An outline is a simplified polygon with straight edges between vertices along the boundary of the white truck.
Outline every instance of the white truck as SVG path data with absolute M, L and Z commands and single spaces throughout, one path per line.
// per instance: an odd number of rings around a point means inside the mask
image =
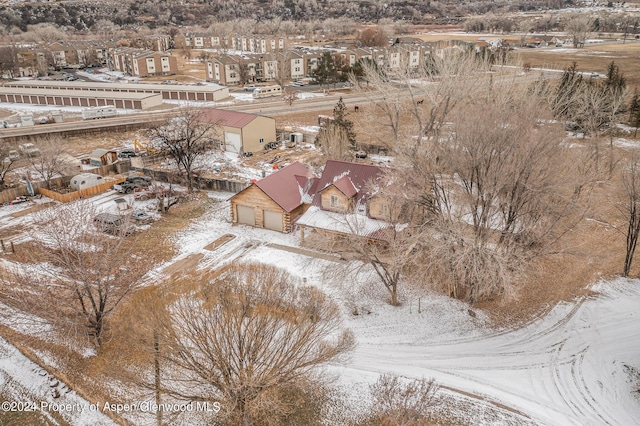
M 86 108 L 82 110 L 82 117 L 84 120 L 105 118 L 117 116 L 117 111 L 115 106 L 102 106 L 98 107 L 94 107 Z

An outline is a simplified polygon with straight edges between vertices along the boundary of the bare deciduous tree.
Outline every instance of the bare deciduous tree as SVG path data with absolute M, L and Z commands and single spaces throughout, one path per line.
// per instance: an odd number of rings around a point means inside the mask
M 338 359 L 353 347 L 354 342 L 350 331 L 340 331 L 339 308 L 316 288 L 296 286 L 291 275 L 275 267 L 257 264 L 234 264 L 224 270 L 204 276 L 197 287 L 187 295 L 180 295 L 166 307 L 170 321 L 160 332 L 161 355 L 164 366 L 163 392 L 173 397 L 204 401 L 222 401 L 231 424 L 253 425 L 265 410 L 276 410 L 278 402 L 277 390 L 310 379 L 313 371 L 324 363 Z
M 13 155 L 10 155 L 10 151 L 14 149 L 9 145 L 0 146 L 0 189 L 5 187 L 5 181 L 8 174 L 12 171 L 15 166 L 15 162 L 18 158 Z
M 219 124 L 207 121 L 207 109 L 184 108 L 174 117 L 170 119 L 163 125 L 150 130 L 151 137 L 159 141 L 165 154 L 175 161 L 179 172 L 184 178 L 189 192 L 193 192 L 193 183 L 194 179 L 193 172 L 197 161 L 207 151 L 213 148 L 215 144 L 220 138 Z
M 335 125 L 327 124 L 328 125 L 322 126 L 316 138 L 316 145 L 320 146 L 323 153 L 327 159 L 340 160 L 350 160 L 353 156 L 347 136 L 344 128 Z
M 640 163 L 636 155 L 630 162 L 630 163 L 622 172 L 622 180 L 624 192 L 624 199 L 622 207 L 622 211 L 627 222 L 625 235 L 626 239 L 626 249 L 623 270 L 623 276 L 628 276 L 633 263 L 633 259 L 640 234 Z
M 71 166 L 65 161 L 66 155 L 61 137 L 53 135 L 48 135 L 34 140 L 34 144 L 39 150 L 39 155 L 29 156 L 28 159 L 32 169 L 45 183 L 47 189 L 51 189 L 51 180 L 57 176 L 63 175 L 65 171 L 71 169 Z
M 429 423 L 429 419 L 433 408 L 437 403 L 436 398 L 438 387 L 433 380 L 424 379 L 411 381 L 402 379 L 396 376 L 382 375 L 370 388 L 373 399 L 371 411 L 364 423 L 368 426 L 394 425 L 401 426 L 417 426 Z
M 574 48 L 580 48 L 584 47 L 584 45 L 593 25 L 591 19 L 586 16 L 577 15 L 573 17 L 566 23 L 565 27 L 565 31 L 571 36 L 572 42 Z
M 37 238 L 33 257 L 41 263 L 28 267 L 20 266 L 15 269 L 15 273 L 2 283 L 2 294 L 4 302 L 39 316 L 50 322 L 58 332 L 75 333 L 89 337 L 97 348 L 103 343 L 107 326 L 107 320 L 114 310 L 129 293 L 140 277 L 145 274 L 149 266 L 144 260 L 133 255 L 123 237 L 108 235 L 97 230 L 92 221 L 96 211 L 89 201 L 82 200 L 49 208 L 38 213 L 36 223 L 41 224 L 33 234 Z
M 550 121 L 551 114 L 544 87 L 520 85 L 510 74 L 488 75 L 489 63 L 470 52 L 454 50 L 440 57 L 434 57 L 420 74 L 427 84 L 411 83 L 409 74 L 402 80 L 408 83 L 407 89 L 395 92 L 382 78 L 375 83 L 385 92 L 384 100 L 378 100 L 377 121 L 388 128 L 389 150 L 397 156 L 386 192 L 400 194 L 417 212 L 410 218 L 412 238 L 405 241 L 407 259 L 402 273 L 419 271 L 449 295 L 473 303 L 512 293 L 533 258 L 552 251 L 555 243 L 581 217 L 580 191 L 591 178 L 581 174 L 585 169 L 576 169 L 583 162 L 572 160 L 575 154 L 562 147 L 564 129 Z
M 370 28 L 366 29 L 359 33 L 358 38 L 359 43 L 363 47 L 385 47 L 389 45 L 388 36 L 382 27 L 378 27 L 376 28 Z
M 66 32 L 55 25 L 48 23 L 41 23 L 27 26 L 27 32 L 22 36 L 27 40 L 46 44 L 64 40 L 68 37 Z

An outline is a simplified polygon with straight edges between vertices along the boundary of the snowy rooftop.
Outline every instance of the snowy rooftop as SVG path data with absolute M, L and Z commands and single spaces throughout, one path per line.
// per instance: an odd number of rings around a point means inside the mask
M 300 226 L 305 226 L 341 233 L 374 238 L 376 233 L 389 227 L 387 222 L 370 218 L 365 215 L 356 213 L 352 214 L 344 214 L 327 211 L 315 206 L 311 206 L 301 217 L 296 220 L 296 224 Z

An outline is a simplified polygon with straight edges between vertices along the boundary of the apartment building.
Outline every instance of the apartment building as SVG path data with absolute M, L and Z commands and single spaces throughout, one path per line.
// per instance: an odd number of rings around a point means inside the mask
M 123 48 L 115 49 L 110 56 L 109 67 L 111 70 L 120 71 L 132 76 L 144 77 L 164 75 L 172 75 L 177 73 L 177 59 L 169 54 L 150 50 L 131 48 Z

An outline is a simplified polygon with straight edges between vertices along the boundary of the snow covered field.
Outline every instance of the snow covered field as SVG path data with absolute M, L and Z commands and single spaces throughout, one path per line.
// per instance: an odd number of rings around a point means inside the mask
M 434 378 L 441 387 L 440 392 L 463 399 L 472 397 L 475 402 L 503 413 L 507 423 L 551 425 L 639 425 L 640 407 L 637 390 L 639 385 L 629 371 L 640 368 L 640 281 L 620 279 L 593 285 L 596 296 L 558 305 L 546 315 L 517 330 L 497 330 L 489 328 L 487 318 L 480 310 L 470 314 L 468 305 L 445 297 L 426 293 L 404 293 L 402 307 L 393 307 L 387 304 L 385 291 L 372 275 L 366 272 L 337 281 L 328 279 L 324 272 L 338 263 L 282 248 L 297 248 L 299 242 L 296 234 L 285 235 L 261 229 L 229 225 L 227 199 L 233 194 L 211 192 L 210 197 L 216 201 L 215 206 L 174 239 L 180 251 L 173 260 L 149 272 L 150 279 L 162 276 L 164 268 L 195 254 L 202 255 L 197 268 L 212 268 L 228 262 L 255 261 L 281 266 L 299 278 L 299 282 L 319 286 L 342 306 L 345 326 L 352 329 L 359 343 L 346 365 L 331 365 L 327 371 L 348 394 L 354 411 L 364 411 L 368 402 L 367 388 L 384 372 L 410 378 Z M 10 345 L 0 340 L 0 381 L 6 390 L 18 387 L 34 397 L 45 398 L 49 385 L 46 379 L 38 379 L 36 367 L 23 359 Z M 109 419 L 76 415 L 72 420 L 74 424 L 109 424 Z M 227 233 L 236 237 L 213 250 L 204 248 Z M 101 208 L 109 198 L 95 198 Z M 360 315 L 352 315 L 355 306 Z M 468 420 L 474 413 L 466 413 Z

